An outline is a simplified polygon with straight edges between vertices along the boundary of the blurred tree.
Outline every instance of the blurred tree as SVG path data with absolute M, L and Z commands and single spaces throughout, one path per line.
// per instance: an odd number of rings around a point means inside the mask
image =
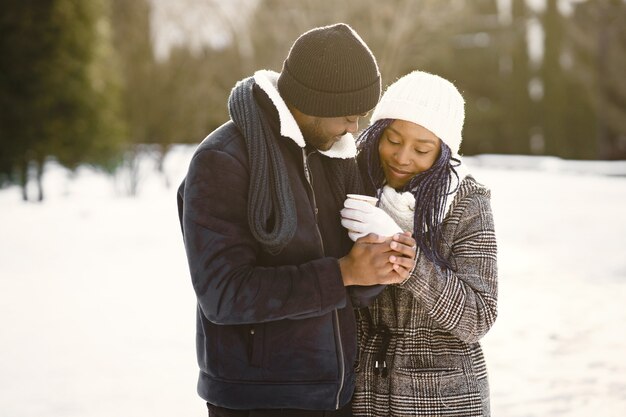
M 46 86 L 42 75 L 48 62 L 52 61 L 53 51 L 53 40 L 49 34 L 50 18 L 54 6 L 53 1 L 39 2 L 36 6 L 32 2 L 6 1 L 0 4 L 0 109 L 0 143 L 2 147 L 1 157 L 2 183 L 22 181 L 23 199 L 27 199 L 25 183 L 27 179 L 26 173 L 31 157 L 30 149 L 40 138 L 32 121 L 45 112 L 41 100 Z
M 241 55 L 243 48 L 212 47 L 209 43 L 197 49 L 188 44 L 173 46 L 164 56 L 157 58 L 152 33 L 151 3 L 146 0 L 127 1 L 123 0 L 110 0 L 113 8 L 113 21 L 115 45 L 120 58 L 123 83 L 123 101 L 125 120 L 128 126 L 128 146 L 125 157 L 123 174 L 127 192 L 132 196 L 138 193 L 140 180 L 139 165 L 139 156 L 147 153 L 155 156 L 157 169 L 164 175 L 163 163 L 168 152 L 175 143 L 197 143 L 210 131 L 228 119 L 226 100 L 233 85 L 241 76 L 241 69 L 250 57 Z M 201 11 L 222 13 L 217 1 L 211 0 L 203 3 Z M 189 30 L 182 22 L 174 22 L 182 31 Z M 171 19 L 185 19 L 174 14 Z M 195 6 L 193 2 L 187 1 L 189 7 Z M 234 31 L 234 24 L 226 27 Z M 169 179 L 165 176 L 165 181 L 169 186 Z
M 531 73 L 527 43 L 527 34 L 528 10 L 525 0 L 512 0 L 511 9 L 511 22 L 510 27 L 504 29 L 501 39 L 504 44 L 500 46 L 502 50 L 500 68 L 500 76 L 503 100 L 502 101 L 500 123 L 501 127 L 501 145 L 495 148 L 500 152 L 514 154 L 531 154 L 531 129 L 533 129 L 533 104 L 529 92 L 529 85 L 531 78 Z
M 563 53 L 564 20 L 557 7 L 557 0 L 547 0 L 546 7 L 543 18 L 543 26 L 545 33 L 545 41 L 541 76 L 543 83 L 544 92 L 542 104 L 542 119 L 543 133 L 545 144 L 545 153 L 552 155 L 559 155 L 567 146 L 566 128 L 564 118 L 568 104 L 564 80 L 565 75 L 561 65 L 561 57 Z
M 568 33 L 572 41 L 573 61 L 572 70 L 583 86 L 579 94 L 587 96 L 592 104 L 592 109 L 597 115 L 596 143 L 598 156 L 603 159 L 626 159 L 626 78 L 623 73 L 626 66 L 626 2 L 618 0 L 595 0 L 577 4 L 568 26 Z
M 46 158 L 53 155 L 63 164 L 72 169 L 85 160 L 110 169 L 115 153 L 116 124 L 115 99 L 109 87 L 113 81 L 102 77 L 107 73 L 97 68 L 105 54 L 104 22 L 99 18 L 103 10 L 100 1 L 86 2 L 74 0 L 19 1 L 10 0 L 0 3 L 0 106 L 3 110 L 0 116 L 0 140 L 3 148 L 2 169 L 6 180 L 19 182 L 22 188 L 22 196 L 25 201 L 29 199 L 27 186 L 30 166 L 34 168 L 38 191 L 37 200 L 44 200 L 42 180 Z
M 589 95 L 580 81 L 575 75 L 576 67 L 573 63 L 570 48 L 570 35 L 566 30 L 566 18 L 559 12 L 557 0 L 547 0 L 546 7 L 543 17 L 543 25 L 545 33 L 545 43 L 541 73 L 544 94 L 541 104 L 541 110 L 543 133 L 545 145 L 545 154 L 577 159 L 591 159 L 599 157 L 598 148 L 594 140 L 595 115 L 591 108 Z
M 113 42 L 119 63 L 121 82 L 121 97 L 122 113 L 126 128 L 126 148 L 124 153 L 123 162 L 127 191 L 130 195 L 137 195 L 139 183 L 139 161 L 140 145 L 148 143 L 152 140 L 152 132 L 156 131 L 157 116 L 155 110 L 159 100 L 164 100 L 159 95 L 159 86 L 155 81 L 155 62 L 150 33 L 150 7 L 147 0 L 126 1 L 122 0 L 111 0 L 111 19 L 113 31 Z
M 111 10 L 106 0 L 92 0 L 87 6 L 76 0 L 61 0 L 67 4 L 59 4 L 65 11 L 58 24 L 66 28 L 72 25 L 77 25 L 78 29 L 65 31 L 60 48 L 61 53 L 51 65 L 66 76 L 74 73 L 79 80 L 83 71 L 84 80 L 71 83 L 64 79 L 59 80 L 59 89 L 73 89 L 72 96 L 73 102 L 76 107 L 76 117 L 84 117 L 79 123 L 75 136 L 57 136 L 50 147 L 57 150 L 54 154 L 60 163 L 72 170 L 82 164 L 87 164 L 104 170 L 111 174 L 119 165 L 123 146 L 125 127 L 121 118 L 119 69 L 112 43 Z M 74 61 L 67 51 L 78 50 L 84 48 L 84 67 Z
M 158 118 L 150 135 L 150 142 L 158 145 L 160 150 L 156 168 L 164 174 L 163 163 L 165 156 L 174 143 L 198 143 L 213 129 L 228 120 L 228 112 L 226 99 L 235 82 L 244 75 L 238 71 L 239 56 L 234 49 L 215 49 L 207 47 L 195 52 L 185 47 L 176 47 L 171 51 L 167 60 L 158 63 L 155 69 L 155 81 L 161 96 L 155 105 Z

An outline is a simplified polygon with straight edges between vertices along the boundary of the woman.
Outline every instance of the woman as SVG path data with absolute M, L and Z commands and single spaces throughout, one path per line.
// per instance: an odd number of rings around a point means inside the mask
M 464 100 L 453 84 L 436 75 L 415 71 L 401 78 L 389 87 L 374 111 L 370 127 L 359 137 L 359 162 L 367 188 L 380 199 L 377 207 L 349 198 L 342 212 L 342 223 L 353 240 L 370 232 L 387 235 L 402 231 L 411 231 L 417 243 L 416 263 L 409 278 L 400 284 L 386 287 L 370 308 L 360 310 L 360 359 L 357 369 L 357 384 L 353 400 L 354 416 L 414 416 L 449 415 L 468 417 L 490 415 L 487 371 L 479 341 L 493 325 L 497 312 L 497 279 L 496 242 L 488 190 L 468 174 L 458 154 L 464 117 Z

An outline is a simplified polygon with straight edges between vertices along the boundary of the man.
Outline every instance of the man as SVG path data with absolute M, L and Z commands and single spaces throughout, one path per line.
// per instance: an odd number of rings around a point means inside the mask
M 373 284 L 402 282 L 413 265 L 414 239 L 397 235 L 394 243 L 379 241 L 375 235 L 363 238 L 352 247 L 346 231 L 341 227 L 339 214 L 346 194 L 361 191 L 354 158 L 356 151 L 353 135 L 357 130 L 359 117 L 374 107 L 380 97 L 380 74 L 373 55 L 357 33 L 344 23 L 309 30 L 294 42 L 280 74 L 262 70 L 236 84 L 229 99 L 230 120 L 213 132 L 198 146 L 178 195 L 179 213 L 194 289 L 197 296 L 197 353 L 200 370 L 198 393 L 207 402 L 210 416 L 349 416 L 356 357 L 355 321 L 351 296 L 359 304 Z

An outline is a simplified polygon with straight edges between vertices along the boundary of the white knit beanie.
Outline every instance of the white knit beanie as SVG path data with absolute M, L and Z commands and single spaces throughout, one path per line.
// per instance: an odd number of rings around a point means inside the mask
M 421 71 L 413 71 L 399 79 L 388 87 L 375 109 L 370 120 L 371 124 L 382 119 L 399 119 L 415 123 L 431 131 L 449 146 L 453 155 L 457 155 L 462 141 L 462 129 L 464 121 L 464 99 L 455 86 L 449 81 L 439 76 Z

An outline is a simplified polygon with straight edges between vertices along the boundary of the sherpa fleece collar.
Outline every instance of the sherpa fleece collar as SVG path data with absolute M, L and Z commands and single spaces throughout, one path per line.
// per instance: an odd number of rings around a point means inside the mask
M 277 89 L 278 73 L 270 70 L 260 70 L 254 73 L 254 79 L 257 84 L 269 97 L 279 113 L 280 131 L 281 135 L 291 139 L 303 149 L 306 145 L 305 141 L 297 123 Z M 356 157 L 356 149 L 355 140 L 352 134 L 347 133 L 327 151 L 319 151 L 328 157 L 346 159 Z

